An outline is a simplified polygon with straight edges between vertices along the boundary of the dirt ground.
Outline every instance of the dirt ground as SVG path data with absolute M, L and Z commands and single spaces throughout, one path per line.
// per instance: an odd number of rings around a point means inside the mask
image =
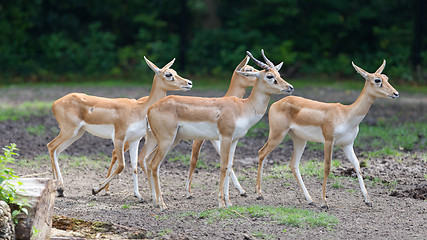
M 103 191 L 94 197 L 90 190 L 102 181 L 106 175 L 113 146 L 110 140 L 102 139 L 86 134 L 63 153 L 60 162 L 65 184 L 65 197 L 56 199 L 53 237 L 68 236 L 73 239 L 92 238 L 114 239 L 137 238 L 182 239 L 337 239 L 424 239 L 427 233 L 427 162 L 425 149 L 416 149 L 411 152 L 403 152 L 399 157 L 369 157 L 359 153 L 373 149 L 355 149 L 360 161 L 368 161 L 367 167 L 362 168 L 366 186 L 374 207 L 369 207 L 364 204 L 357 180 L 351 170 L 351 166 L 341 150 L 334 151 L 333 158 L 339 160 L 340 166 L 333 171 L 338 177 L 328 180 L 327 195 L 330 209 L 322 210 L 318 206 L 308 206 L 294 178 L 271 178 L 273 165 L 288 165 L 292 151 L 292 142 L 286 141 L 269 156 L 265 166 L 263 182 L 264 200 L 258 200 L 254 192 L 257 163 L 257 153 L 267 139 L 265 132 L 254 132 L 252 136 L 242 139 L 235 152 L 234 169 L 248 197 L 241 197 L 235 188 L 230 185 L 230 199 L 234 206 L 248 206 L 253 205 L 290 207 L 328 213 L 338 219 L 338 223 L 331 227 L 320 227 L 281 225 L 267 217 L 249 217 L 236 214 L 231 218 L 213 220 L 190 214 L 217 208 L 217 191 L 219 179 L 218 156 L 210 143 L 204 143 L 201 154 L 205 167 L 197 169 L 193 181 L 193 199 L 185 198 L 185 182 L 189 165 L 177 159 L 191 152 L 191 142 L 182 142 L 170 153 L 161 167 L 160 176 L 164 199 L 169 209 L 162 212 L 151 203 L 140 203 L 133 195 L 131 173 L 127 153 L 125 170 L 111 182 L 111 196 L 105 196 Z M 9 120 L 0 122 L 0 145 L 5 146 L 12 142 L 18 145 L 20 156 L 14 166 L 18 175 L 25 177 L 51 177 L 51 168 L 45 145 L 58 134 L 57 124 L 52 114 L 33 116 L 15 121 Z M 91 88 L 73 87 L 18 88 L 10 87 L 0 90 L 0 104 L 17 104 L 27 101 L 52 101 L 70 92 L 84 92 L 100 96 L 137 98 L 148 94 L 149 89 L 132 87 L 109 88 L 95 87 Z M 426 121 L 427 96 L 401 92 L 401 96 L 398 100 L 378 99 L 363 122 L 373 126 L 379 117 L 388 120 L 397 115 L 398 123 L 390 120 L 390 124 Z M 297 88 L 295 94 L 320 101 L 350 103 L 357 98 L 359 91 L 344 91 L 331 88 Z M 316 177 L 303 176 L 306 186 L 315 202 L 320 203 L 322 180 Z M 305 149 L 301 165 L 313 159 L 323 160 L 323 151 Z M 221 96 L 225 91 L 197 91 L 197 86 L 185 95 L 210 96 Z M 147 199 L 147 185 L 143 174 L 139 174 L 140 192 Z M 25 128 L 43 125 L 45 130 L 42 134 L 29 133 Z M 86 227 L 77 228 L 76 219 Z M 419 136 L 419 141 L 426 141 L 426 136 Z M 334 188 L 332 183 L 337 181 L 340 185 Z M 272 100 L 277 100 L 284 96 L 275 96 Z M 268 122 L 266 115 L 261 121 Z

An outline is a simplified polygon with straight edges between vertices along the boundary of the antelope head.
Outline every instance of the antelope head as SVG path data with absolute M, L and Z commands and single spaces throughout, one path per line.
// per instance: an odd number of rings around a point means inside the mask
M 192 87 L 192 81 L 189 80 L 182 77 L 178 75 L 176 71 L 170 68 L 173 64 L 175 60 L 175 58 L 167 64 L 162 68 L 158 68 L 155 64 L 150 61 L 144 56 L 144 58 L 148 66 L 155 72 L 155 76 L 153 84 L 158 84 L 162 85 L 164 90 L 169 91 L 183 90 L 186 91 L 191 89 Z
M 385 98 L 389 97 L 394 99 L 399 97 L 399 92 L 395 90 L 388 81 L 388 77 L 384 74 L 381 73 L 384 69 L 386 64 L 386 60 L 383 60 L 383 62 L 381 66 L 373 73 L 369 73 L 361 68 L 357 66 L 356 66 L 353 61 L 352 64 L 356 71 L 365 78 L 366 82 L 366 83 L 369 87 L 368 90 L 370 94 L 376 97 L 380 97 Z
M 266 63 L 263 62 L 254 58 L 252 54 L 247 50 L 247 54 L 257 65 L 263 69 L 263 70 L 256 72 L 249 72 L 239 71 L 238 73 L 245 76 L 255 76 L 260 83 L 261 83 L 263 87 L 267 92 L 271 94 L 288 93 L 292 93 L 294 89 L 292 85 L 286 82 L 280 75 L 279 71 L 284 63 L 282 61 L 279 65 L 274 65 L 265 55 L 263 50 L 261 50 L 262 55 Z

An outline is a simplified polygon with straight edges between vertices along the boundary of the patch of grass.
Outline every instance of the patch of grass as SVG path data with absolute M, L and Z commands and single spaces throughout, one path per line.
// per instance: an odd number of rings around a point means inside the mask
M 36 101 L 34 102 L 24 102 L 18 105 L 6 104 L 4 104 L 0 105 L 0 122 L 2 121 L 9 120 L 13 120 L 15 121 L 22 118 L 32 116 L 30 115 L 39 116 L 49 114 L 51 110 L 52 102 Z
M 241 182 L 246 180 L 247 178 L 247 176 L 241 175 L 239 176 L 238 177 L 238 181 Z
M 323 179 L 324 175 L 324 166 L 323 162 L 315 160 L 311 160 L 301 165 L 300 166 L 300 172 L 302 176 L 315 177 L 322 179 Z M 291 169 L 286 165 L 276 165 L 272 167 L 271 168 L 272 173 L 268 178 L 280 179 L 278 178 L 290 179 L 293 175 Z M 329 177 L 333 178 L 334 176 L 332 172 L 332 170 L 340 166 L 340 162 L 337 160 L 332 160 L 331 165 L 331 172 L 329 176 Z
M 370 126 L 363 124 L 360 125 L 359 135 L 355 142 L 355 147 L 363 149 L 375 149 L 370 153 L 371 157 L 390 156 L 394 156 L 398 155 L 399 151 L 411 151 L 419 149 L 427 149 L 427 123 L 423 122 L 417 123 L 406 123 L 398 126 L 384 125 Z
M 243 216 L 251 218 L 270 218 L 271 223 L 282 224 L 291 226 L 307 228 L 308 227 L 325 227 L 329 229 L 336 226 L 339 222 L 337 218 L 327 213 L 323 212 L 318 213 L 312 210 L 300 209 L 289 207 L 280 207 L 266 206 L 252 205 L 250 206 L 232 207 L 228 209 L 222 209 L 206 210 L 199 213 L 194 213 L 194 216 L 201 219 L 205 219 L 209 222 L 219 221 L 232 218 L 240 218 Z
M 32 159 L 21 158 L 16 161 L 15 164 L 20 167 L 31 168 L 45 168 L 47 164 L 48 165 L 50 166 L 50 158 L 48 154 L 43 154 L 45 155 L 39 155 L 35 157 Z
M 28 134 L 33 135 L 39 137 L 44 136 L 46 131 L 46 129 L 44 125 L 38 125 L 36 126 L 30 126 L 25 129 L 25 130 Z
M 172 230 L 168 228 L 166 229 L 164 229 L 157 234 L 159 236 L 163 236 L 169 234 L 173 233 L 172 232 Z
M 187 154 L 182 154 L 178 152 L 174 151 L 171 155 L 173 156 L 168 159 L 169 162 L 176 162 L 178 161 L 182 163 L 186 166 L 190 166 L 191 156 Z
M 274 235 L 270 234 L 268 235 L 264 233 L 261 231 L 256 231 L 251 234 L 254 237 L 262 239 L 276 239 L 278 238 Z
M 334 179 L 336 180 L 332 183 L 332 187 L 336 189 L 340 188 L 344 187 L 343 186 L 340 181 L 339 179 Z
M 121 209 L 128 209 L 131 207 L 129 205 L 125 203 L 125 205 L 124 203 L 121 207 Z
M 380 185 L 385 187 L 391 191 L 394 190 L 397 185 L 397 180 L 396 180 L 389 182 L 378 177 L 374 177 L 376 178 L 369 178 L 367 179 L 367 183 L 370 183 L 372 187 L 377 186 L 375 185 Z
M 287 165 L 279 165 L 275 164 L 277 165 L 272 166 L 270 170 L 271 170 L 272 174 L 267 176 L 267 178 L 280 179 L 288 179 L 292 177 L 293 175 L 290 169 Z
M 67 155 L 61 156 L 59 158 L 64 157 L 68 158 L 68 167 L 77 168 L 77 169 L 81 169 L 85 167 L 89 167 L 95 169 L 100 169 L 109 167 L 110 161 L 111 160 L 107 155 L 101 154 L 96 154 L 98 155 L 80 156 L 71 156 Z

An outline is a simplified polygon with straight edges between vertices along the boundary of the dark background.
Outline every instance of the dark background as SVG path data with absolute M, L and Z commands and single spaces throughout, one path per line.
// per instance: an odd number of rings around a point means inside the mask
M 426 84 L 427 48 L 426 26 L 427 18 L 427 3 L 423 0 L 362 0 L 348 1 L 326 0 L 262 0 L 229 1 L 223 0 L 133 0 L 84 0 L 59 1 L 55 0 L 0 0 L 0 83 L 71 81 L 83 76 L 94 76 L 94 80 L 113 76 L 125 79 L 136 78 L 149 70 L 143 62 L 144 55 L 161 67 L 173 58 L 177 58 L 174 68 L 182 73 L 194 75 L 228 76 L 244 56 L 247 49 L 253 52 L 256 57 L 260 57 L 259 51 L 262 47 L 274 63 L 285 62 L 284 76 L 323 74 L 336 78 L 354 74 L 351 61 L 369 71 L 375 71 L 383 59 L 387 60 L 386 74 L 396 81 Z

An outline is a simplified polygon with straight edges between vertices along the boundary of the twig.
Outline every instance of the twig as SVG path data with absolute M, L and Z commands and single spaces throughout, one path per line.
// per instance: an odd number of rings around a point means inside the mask
M 226 208 L 228 209 L 225 210 L 231 211 L 235 213 L 241 217 L 242 217 L 248 220 L 248 221 L 252 221 L 247 217 L 234 210 Z

